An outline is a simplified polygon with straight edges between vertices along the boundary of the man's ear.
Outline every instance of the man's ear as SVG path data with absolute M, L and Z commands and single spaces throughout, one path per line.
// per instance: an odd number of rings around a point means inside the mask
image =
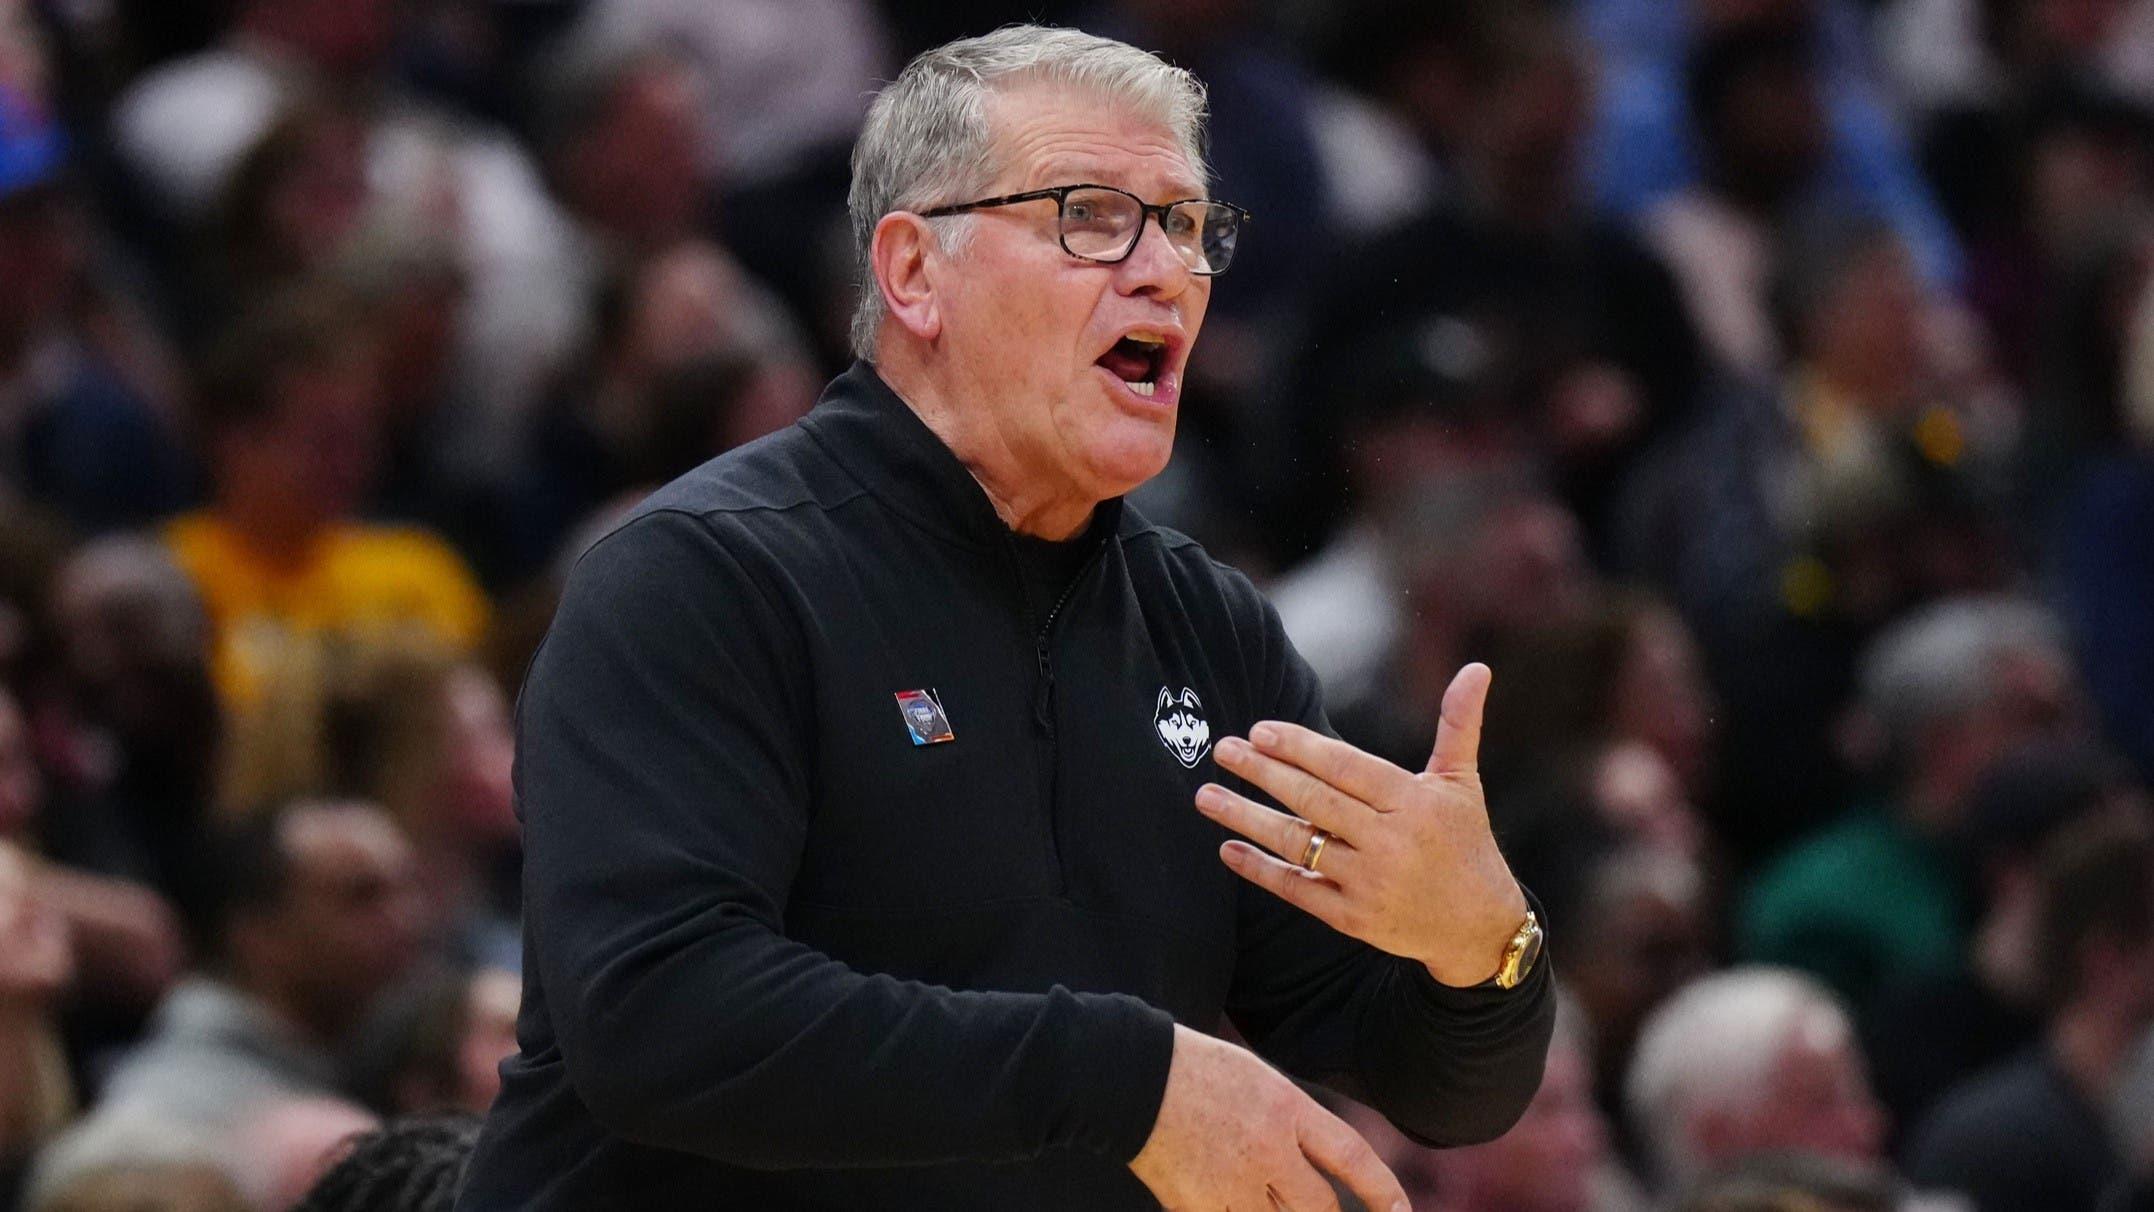
M 884 215 L 875 227 L 871 248 L 871 266 L 889 316 L 923 342 L 938 337 L 942 320 L 930 260 L 937 250 L 936 238 L 925 219 L 904 211 Z

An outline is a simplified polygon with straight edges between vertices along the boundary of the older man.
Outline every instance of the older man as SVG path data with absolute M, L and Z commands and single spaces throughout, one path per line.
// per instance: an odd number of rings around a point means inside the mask
M 1644 1024 L 1624 1090 L 1632 1117 L 1666 1190 L 1679 1193 L 1713 1171 L 1763 1153 L 1798 1153 L 1865 1163 L 1878 1161 L 1885 1123 L 1869 1085 L 1864 1062 L 1845 1010 L 1825 985 L 1792 970 L 1747 965 L 1701 978 L 1662 1004 Z
M 1366 1144 L 1257 1055 L 1204 1034 L 1228 1017 L 1261 1055 L 1291 1073 L 1346 1087 L 1428 1142 L 1485 1140 L 1512 1124 L 1537 1085 L 1554 1011 L 1535 918 L 1492 840 L 1474 766 L 1487 669 L 1459 675 L 1426 771 L 1403 771 L 1328 737 L 1313 678 L 1250 583 L 1120 501 L 1168 461 L 1184 364 L 1244 215 L 1204 196 L 1200 87 L 1185 73 L 1124 45 L 1072 32 L 1017 27 L 927 52 L 878 97 L 856 152 L 852 205 L 867 290 L 854 335 L 861 358 L 801 424 L 711 463 L 656 495 L 581 560 L 521 702 L 519 797 L 527 828 L 527 986 L 519 1039 L 459 1208 L 1054 1209 L 1332 1209 L 1331 1176 L 1376 1208 L 1404 1207 L 1403 1193 Z

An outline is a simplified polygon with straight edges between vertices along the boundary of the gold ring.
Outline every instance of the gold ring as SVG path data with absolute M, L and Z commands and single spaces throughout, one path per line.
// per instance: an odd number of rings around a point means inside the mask
M 1299 866 L 1312 873 L 1316 872 L 1318 863 L 1323 852 L 1331 837 L 1327 832 L 1312 827 L 1312 832 L 1299 861 Z

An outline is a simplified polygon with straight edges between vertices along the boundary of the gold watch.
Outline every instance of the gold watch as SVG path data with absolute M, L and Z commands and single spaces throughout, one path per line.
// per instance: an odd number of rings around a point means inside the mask
M 1527 977 L 1539 959 L 1543 949 L 1544 933 L 1535 913 L 1529 908 L 1522 923 L 1507 945 L 1497 972 L 1490 982 L 1498 988 L 1508 990 L 1516 987 Z

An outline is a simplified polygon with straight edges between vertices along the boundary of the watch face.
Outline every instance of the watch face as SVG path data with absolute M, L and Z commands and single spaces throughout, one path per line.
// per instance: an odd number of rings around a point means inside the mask
M 1520 951 L 1516 971 L 1516 979 L 1523 980 L 1529 974 L 1538 960 L 1542 951 L 1544 938 L 1543 931 L 1536 925 L 1528 934 Z

